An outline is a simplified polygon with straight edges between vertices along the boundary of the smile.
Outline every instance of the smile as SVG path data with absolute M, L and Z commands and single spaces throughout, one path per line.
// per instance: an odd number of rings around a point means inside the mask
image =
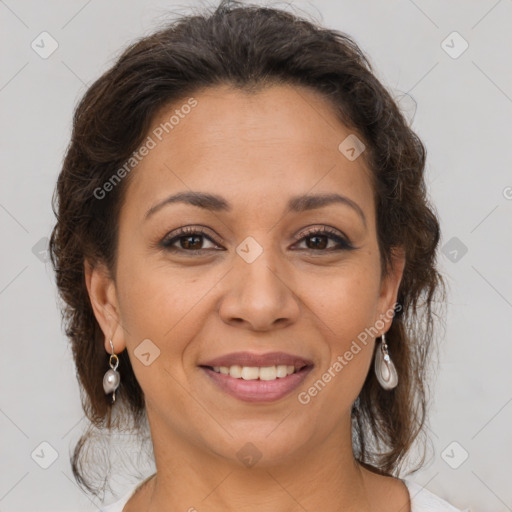
M 258 380 L 270 381 L 275 380 L 278 378 L 284 378 L 296 372 L 296 368 L 292 365 L 284 365 L 260 367 L 254 367 L 235 365 L 229 367 L 225 366 L 220 366 L 213 367 L 213 371 L 229 376 L 236 379 L 253 380 L 260 379 Z
M 312 361 L 289 354 L 273 352 L 264 354 L 256 354 L 248 352 L 242 352 L 225 355 L 199 365 L 211 384 L 218 390 L 239 400 L 246 402 L 274 402 L 290 394 L 300 386 L 314 366 Z

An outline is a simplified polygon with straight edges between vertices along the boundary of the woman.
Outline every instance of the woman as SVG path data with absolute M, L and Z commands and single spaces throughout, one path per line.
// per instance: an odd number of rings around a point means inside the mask
M 411 481 L 396 476 L 413 442 L 422 432 L 426 408 L 426 375 L 433 336 L 433 302 L 444 284 L 435 264 L 440 225 L 427 200 L 423 176 L 426 151 L 352 39 L 279 10 L 222 2 L 214 13 L 183 18 L 128 48 L 109 71 L 91 86 L 76 109 L 72 138 L 55 191 L 57 223 L 51 238 L 51 252 L 80 383 L 84 391 L 84 409 L 93 426 L 113 430 L 129 417 L 142 436 L 145 418 L 149 426 L 157 472 L 104 511 L 245 510 L 290 511 L 294 510 L 412 512 L 456 509 Z M 75 476 L 84 488 L 94 491 L 81 469 L 85 436 L 77 445 L 72 463 Z

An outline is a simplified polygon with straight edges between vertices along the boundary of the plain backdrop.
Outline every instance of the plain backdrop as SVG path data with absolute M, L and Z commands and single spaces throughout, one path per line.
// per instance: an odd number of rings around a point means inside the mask
M 473 511 L 512 511 L 512 441 L 511 430 L 512 408 L 512 272 L 512 160 L 511 156 L 512 98 L 512 1 L 325 0 L 292 2 L 296 12 L 303 12 L 325 25 L 351 34 L 369 56 L 378 76 L 391 91 L 411 95 L 403 105 L 410 115 L 416 111 L 412 124 L 428 148 L 427 180 L 431 197 L 438 211 L 443 229 L 439 265 L 449 284 L 447 326 L 441 343 L 440 366 L 429 428 L 434 450 L 424 469 L 409 477 L 459 507 L 471 507 Z M 149 33 L 168 16 L 169 11 L 186 13 L 207 3 L 129 0 L 69 0 L 65 1 L 0 0 L 0 120 L 1 175 L 0 216 L 2 244 L 0 274 L 1 347 L 0 370 L 0 511 L 7 512 L 50 511 L 96 511 L 99 504 L 81 492 L 70 473 L 69 451 L 85 426 L 70 348 L 61 328 L 53 275 L 44 250 L 55 218 L 49 204 L 69 138 L 73 108 L 90 84 L 111 65 L 122 48 L 136 38 Z M 45 52 L 59 45 L 46 59 L 33 46 L 45 36 Z M 127 478 L 116 491 L 126 492 L 136 481 Z M 287 8 L 284 1 L 270 5 Z

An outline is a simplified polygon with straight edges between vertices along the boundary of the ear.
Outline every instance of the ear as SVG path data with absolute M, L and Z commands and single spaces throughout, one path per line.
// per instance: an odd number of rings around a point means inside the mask
M 379 306 L 377 312 L 379 316 L 376 320 L 380 325 L 383 321 L 385 325 L 381 332 L 385 333 L 388 331 L 392 323 L 394 308 L 396 303 L 399 287 L 401 282 L 406 261 L 405 250 L 401 247 L 396 247 L 392 249 L 390 267 L 387 274 L 382 277 L 379 298 Z
M 110 344 L 111 338 L 115 353 L 122 352 L 126 346 L 124 335 L 124 330 L 121 325 L 121 319 L 115 283 L 106 267 L 103 263 L 93 263 L 85 259 L 84 264 L 84 269 L 86 285 L 93 311 L 105 337 L 104 343 L 106 352 L 110 354 L 112 350 Z

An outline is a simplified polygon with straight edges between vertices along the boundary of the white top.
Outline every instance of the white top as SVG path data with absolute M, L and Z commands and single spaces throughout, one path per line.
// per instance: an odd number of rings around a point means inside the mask
M 420 485 L 412 481 L 406 479 L 402 479 L 409 491 L 411 503 L 411 512 L 471 512 L 469 508 L 463 510 L 456 508 L 441 498 L 435 495 Z M 141 486 L 154 475 L 152 475 L 138 484 L 118 501 L 101 509 L 100 512 L 122 512 L 123 508 L 139 486 Z

